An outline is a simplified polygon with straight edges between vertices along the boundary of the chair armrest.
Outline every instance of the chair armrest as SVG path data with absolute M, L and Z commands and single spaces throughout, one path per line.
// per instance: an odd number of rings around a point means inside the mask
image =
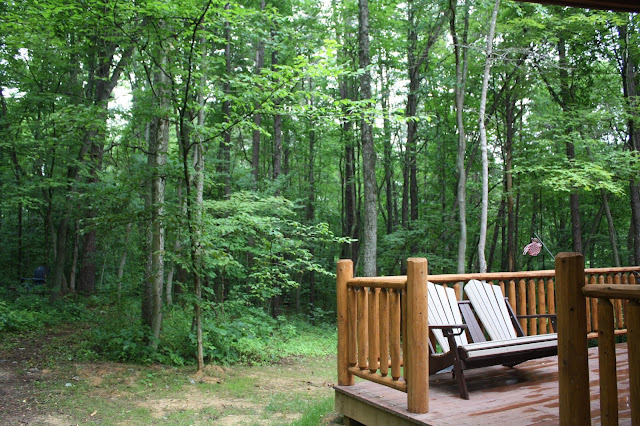
M 446 337 L 451 336 L 456 336 L 461 334 L 468 328 L 466 324 L 448 324 L 446 325 L 430 325 L 429 328 L 435 329 L 439 329 L 443 330 L 443 333 Z M 452 330 L 454 329 L 460 329 L 457 333 Z

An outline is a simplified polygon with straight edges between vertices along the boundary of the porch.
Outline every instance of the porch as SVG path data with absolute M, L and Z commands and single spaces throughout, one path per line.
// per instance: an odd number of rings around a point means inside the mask
M 639 267 L 595 269 L 584 269 L 583 256 L 572 253 L 562 253 L 556 256 L 556 270 L 506 274 L 428 275 L 427 259 L 408 259 L 408 275 L 399 277 L 354 277 L 351 261 L 338 262 L 338 384 L 336 388 L 336 410 L 344 414 L 347 424 L 385 425 L 390 424 L 539 424 L 629 424 L 640 419 L 640 374 L 639 370 L 640 290 L 634 274 Z M 471 400 L 461 399 L 457 391 L 459 384 L 449 373 L 429 374 L 429 360 L 434 355 L 435 344 L 429 344 L 427 281 L 453 287 L 460 301 L 463 291 L 460 285 L 471 279 L 494 281 L 496 292 L 509 297 L 518 313 L 525 333 L 530 336 L 553 331 L 549 315 L 558 313 L 558 355 L 520 363 L 515 368 L 496 366 L 464 371 Z M 627 334 L 628 343 L 613 345 L 617 334 Z M 587 348 L 588 338 L 599 338 L 599 347 Z M 367 380 L 356 384 L 355 377 Z
M 467 401 L 460 399 L 455 381 L 448 372 L 430 376 L 429 387 L 429 412 L 425 414 L 410 413 L 407 408 L 407 393 L 368 381 L 363 381 L 351 386 L 336 386 L 336 409 L 348 417 L 370 426 L 395 424 L 399 425 L 502 424 L 559 424 L 558 357 L 554 356 L 526 362 L 514 368 L 498 366 L 466 371 L 465 376 L 472 398 Z M 631 424 L 631 411 L 629 401 L 629 375 L 627 345 L 622 343 L 616 346 L 619 424 Z M 598 364 L 598 347 L 588 349 L 589 381 L 591 400 L 591 424 L 601 424 L 600 407 L 600 382 Z

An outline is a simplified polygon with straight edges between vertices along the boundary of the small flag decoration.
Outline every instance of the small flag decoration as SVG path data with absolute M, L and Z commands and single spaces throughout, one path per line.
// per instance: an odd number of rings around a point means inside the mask
M 532 238 L 532 242 L 525 246 L 523 251 L 523 255 L 537 256 L 540 252 L 542 247 L 542 244 L 539 239 L 535 238 Z

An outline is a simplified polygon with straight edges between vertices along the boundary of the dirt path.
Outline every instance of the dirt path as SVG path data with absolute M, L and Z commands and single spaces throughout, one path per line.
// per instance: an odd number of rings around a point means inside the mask
M 33 337 L 3 336 L 5 340 L 0 349 L 0 421 L 6 425 L 32 424 L 42 417 L 42 406 L 45 387 L 43 385 L 52 375 L 51 360 L 47 360 L 48 354 L 46 349 L 51 341 L 66 336 L 66 331 L 33 338 Z

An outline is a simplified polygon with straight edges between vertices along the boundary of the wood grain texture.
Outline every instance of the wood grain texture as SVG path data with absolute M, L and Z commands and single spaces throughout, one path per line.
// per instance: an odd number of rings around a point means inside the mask
M 388 375 L 389 365 L 389 292 L 385 289 L 380 292 L 379 299 L 379 338 L 380 374 L 385 377 Z
M 430 376 L 429 394 L 430 398 L 429 413 L 423 414 L 410 413 L 407 408 L 406 394 L 372 382 L 361 382 L 349 387 L 336 386 L 336 396 L 357 400 L 363 404 L 394 416 L 385 418 L 384 426 L 405 424 L 432 425 L 498 425 L 559 424 L 558 356 L 525 362 L 516 369 L 500 366 L 465 371 L 465 376 L 471 395 L 470 400 L 462 400 L 459 396 L 457 385 L 449 372 Z M 615 346 L 617 362 L 620 424 L 631 424 L 631 414 L 629 406 L 629 364 L 626 344 L 619 344 Z M 591 410 L 587 412 L 588 424 L 601 424 L 601 410 L 599 400 L 598 347 L 588 349 L 589 386 L 593 398 Z
M 615 336 L 613 330 L 614 323 L 613 306 L 610 300 L 606 299 L 598 299 L 599 322 L 598 327 L 599 368 L 600 380 L 600 395 L 601 417 L 603 426 L 614 426 L 618 425 L 618 400 L 615 349 Z
M 339 260 L 337 267 L 337 319 L 338 341 L 337 355 L 338 381 L 339 385 L 353 385 L 354 379 L 352 375 L 348 372 L 349 360 L 349 343 L 348 302 L 348 289 L 346 283 L 353 275 L 353 264 L 351 260 Z
M 636 425 L 640 425 L 640 302 L 636 300 L 634 301 L 629 301 L 627 308 L 628 338 L 628 346 L 630 389 L 631 414 L 632 424 Z
M 408 370 L 407 385 L 407 398 L 408 410 L 413 413 L 428 413 L 429 402 L 428 375 L 429 370 L 428 323 L 427 260 L 423 258 L 409 258 L 407 262 L 407 323 L 411 325 L 407 327 L 407 347 L 405 355 Z
M 357 336 L 358 358 L 358 367 L 363 370 L 368 368 L 367 358 L 368 356 L 368 301 L 367 294 L 368 292 L 366 288 L 362 288 L 357 291 Z
M 555 262 L 556 272 L 556 297 L 558 336 L 558 358 L 560 417 L 562 425 L 584 425 L 590 423 L 589 372 L 587 358 L 587 342 L 585 337 L 587 333 L 586 320 L 586 304 L 582 289 L 585 283 L 584 270 L 584 257 L 578 253 L 561 253 L 556 256 Z

